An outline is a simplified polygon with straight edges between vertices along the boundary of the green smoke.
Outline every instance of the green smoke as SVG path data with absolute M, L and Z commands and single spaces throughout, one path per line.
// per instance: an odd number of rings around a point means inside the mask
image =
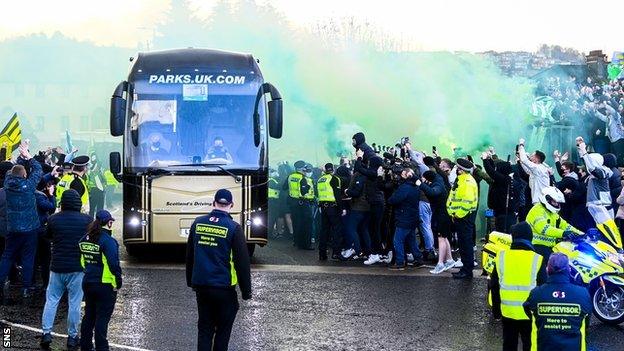
M 211 17 L 196 29 L 182 32 L 176 19 L 161 31 L 164 35 L 157 44 L 158 48 L 189 45 L 214 47 L 230 50 L 251 52 L 258 58 L 265 77 L 279 88 L 284 98 L 285 114 L 285 131 L 283 139 L 271 143 L 271 162 L 301 158 L 319 164 L 335 159 L 337 152 L 352 151 L 350 144 L 351 135 L 358 130 L 364 131 L 369 141 L 384 144 L 394 144 L 401 136 L 409 136 L 417 147 L 428 150 L 435 144 L 443 154 L 450 154 L 453 146 L 460 145 L 469 153 L 481 152 L 491 145 L 510 149 L 522 131 L 533 94 L 533 87 L 527 80 L 504 77 L 493 64 L 478 55 L 441 52 L 386 52 L 375 49 L 374 40 L 347 45 L 335 45 L 308 31 L 292 27 L 280 16 L 279 11 L 269 6 L 259 6 L 249 1 L 241 1 L 235 6 L 222 2 L 217 4 Z M 338 42 L 343 38 L 336 36 L 334 40 Z
M 467 53 L 455 54 L 444 52 L 384 52 L 375 45 L 382 37 L 359 35 L 359 41 L 348 40 L 340 34 L 321 36 L 306 29 L 294 27 L 274 8 L 267 5 L 257 5 L 254 1 L 218 2 L 209 18 L 196 18 L 184 3 L 175 1 L 168 15 L 169 21 L 157 28 L 153 49 L 185 47 L 205 47 L 252 53 L 258 59 L 265 79 L 278 87 L 284 98 L 285 131 L 283 139 L 271 141 L 270 162 L 303 158 L 318 165 L 336 159 L 336 153 L 352 152 L 351 137 L 356 131 L 364 131 L 370 143 L 393 144 L 404 136 L 409 136 L 416 147 L 428 150 L 435 144 L 443 155 L 450 155 L 454 146 L 461 146 L 465 151 L 474 154 L 494 144 L 499 151 L 510 150 L 522 131 L 532 98 L 532 85 L 528 80 L 504 77 L 494 65 L 480 56 Z M 77 87 L 88 85 L 91 96 L 82 99 L 79 91 L 51 93 L 41 98 L 33 98 L 31 103 L 18 103 L 5 106 L 5 110 L 24 111 L 25 118 L 35 118 L 37 114 L 53 117 L 56 122 L 66 113 L 85 115 L 97 122 L 105 131 L 110 93 L 117 82 L 125 78 L 127 61 L 131 50 L 75 42 L 69 39 L 51 38 L 48 45 L 42 37 L 17 39 L 9 46 L 1 42 L 2 62 L 11 65 L 0 65 L 0 73 L 18 79 L 16 73 L 53 72 L 57 80 L 68 79 Z M 32 43 L 52 54 L 32 55 Z M 64 43 L 65 49 L 54 49 L 54 41 Z M 10 57 L 22 57 L 23 61 L 16 62 Z M 62 136 L 60 127 L 56 133 Z

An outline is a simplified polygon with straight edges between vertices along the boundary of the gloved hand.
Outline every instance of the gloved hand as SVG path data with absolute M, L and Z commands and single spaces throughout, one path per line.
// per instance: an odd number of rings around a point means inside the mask
M 584 236 L 584 234 L 578 234 L 572 231 L 566 230 L 563 234 L 563 239 L 566 240 L 574 240 L 580 237 Z

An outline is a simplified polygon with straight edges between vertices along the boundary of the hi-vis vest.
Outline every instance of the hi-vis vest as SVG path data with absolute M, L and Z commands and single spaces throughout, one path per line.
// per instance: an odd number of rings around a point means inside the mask
M 309 191 L 305 194 L 303 198 L 307 200 L 312 200 L 312 202 L 315 198 L 315 194 L 314 185 L 312 178 L 306 177 L 307 182 L 309 186 Z
M 113 288 L 117 288 L 117 279 L 112 273 L 108 264 L 107 258 L 102 251 L 99 244 L 87 241 L 83 241 L 79 243 L 79 249 L 81 253 L 81 265 L 84 269 L 88 265 L 102 266 L 102 271 L 101 282 L 104 284 L 111 284 Z
M 550 212 L 542 203 L 537 203 L 532 208 L 527 215 L 526 221 L 531 227 L 533 235 L 532 244 L 535 245 L 542 245 L 548 247 L 553 247 L 556 243 L 557 239 L 562 238 L 564 231 L 571 231 L 578 234 L 582 233 L 570 225 L 556 213 Z
M 542 263 L 543 257 L 535 252 L 527 250 L 517 250 L 511 249 L 501 251 L 497 254 L 496 259 L 497 270 L 499 278 L 501 306 L 501 312 L 504 317 L 516 320 L 527 320 L 529 319 L 524 310 L 523 304 L 527 299 L 532 289 L 536 287 L 537 283 L 537 275 Z
M 292 173 L 288 178 L 288 182 L 289 196 L 292 198 L 297 199 L 301 199 L 304 197 L 301 193 L 301 181 L 304 177 L 302 174 L 298 173 Z
M 319 178 L 317 185 L 318 191 L 318 196 L 319 202 L 337 202 L 334 195 L 334 191 L 331 185 L 331 181 L 334 176 L 330 174 L 326 174 Z M 337 178 L 339 183 L 340 185 L 340 178 Z
M 478 189 L 477 184 L 473 177 L 470 174 L 464 173 L 457 177 L 456 184 L 452 190 L 447 200 L 447 210 L 449 215 L 458 218 L 464 218 L 470 213 L 476 210 L 478 205 Z
M 56 191 L 57 207 L 60 206 L 60 202 L 63 194 L 67 189 L 70 189 L 70 185 L 74 179 L 79 179 L 82 183 L 84 187 L 85 191 L 81 197 L 81 202 L 83 206 L 89 205 L 89 193 L 87 184 L 85 180 L 81 177 L 77 176 L 73 173 L 67 173 L 62 176 L 59 181 L 56 187 Z
M 277 189 L 271 188 L 271 184 L 273 184 L 275 187 L 278 183 L 277 180 L 273 178 L 269 178 L 268 197 L 270 199 L 275 199 L 279 198 L 279 192 Z

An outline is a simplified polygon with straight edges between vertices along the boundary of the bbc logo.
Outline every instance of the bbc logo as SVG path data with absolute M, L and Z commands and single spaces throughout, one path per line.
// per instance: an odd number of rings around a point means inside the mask
M 11 340 L 12 333 L 11 328 L 10 326 L 3 326 L 2 329 L 2 342 L 3 348 L 7 348 L 7 349 L 12 347 Z

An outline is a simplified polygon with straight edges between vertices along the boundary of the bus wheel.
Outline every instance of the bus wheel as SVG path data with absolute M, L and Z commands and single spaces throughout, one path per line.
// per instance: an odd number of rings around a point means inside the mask
M 247 244 L 248 252 L 250 258 L 254 256 L 252 255 L 254 254 L 256 245 L 254 244 Z

